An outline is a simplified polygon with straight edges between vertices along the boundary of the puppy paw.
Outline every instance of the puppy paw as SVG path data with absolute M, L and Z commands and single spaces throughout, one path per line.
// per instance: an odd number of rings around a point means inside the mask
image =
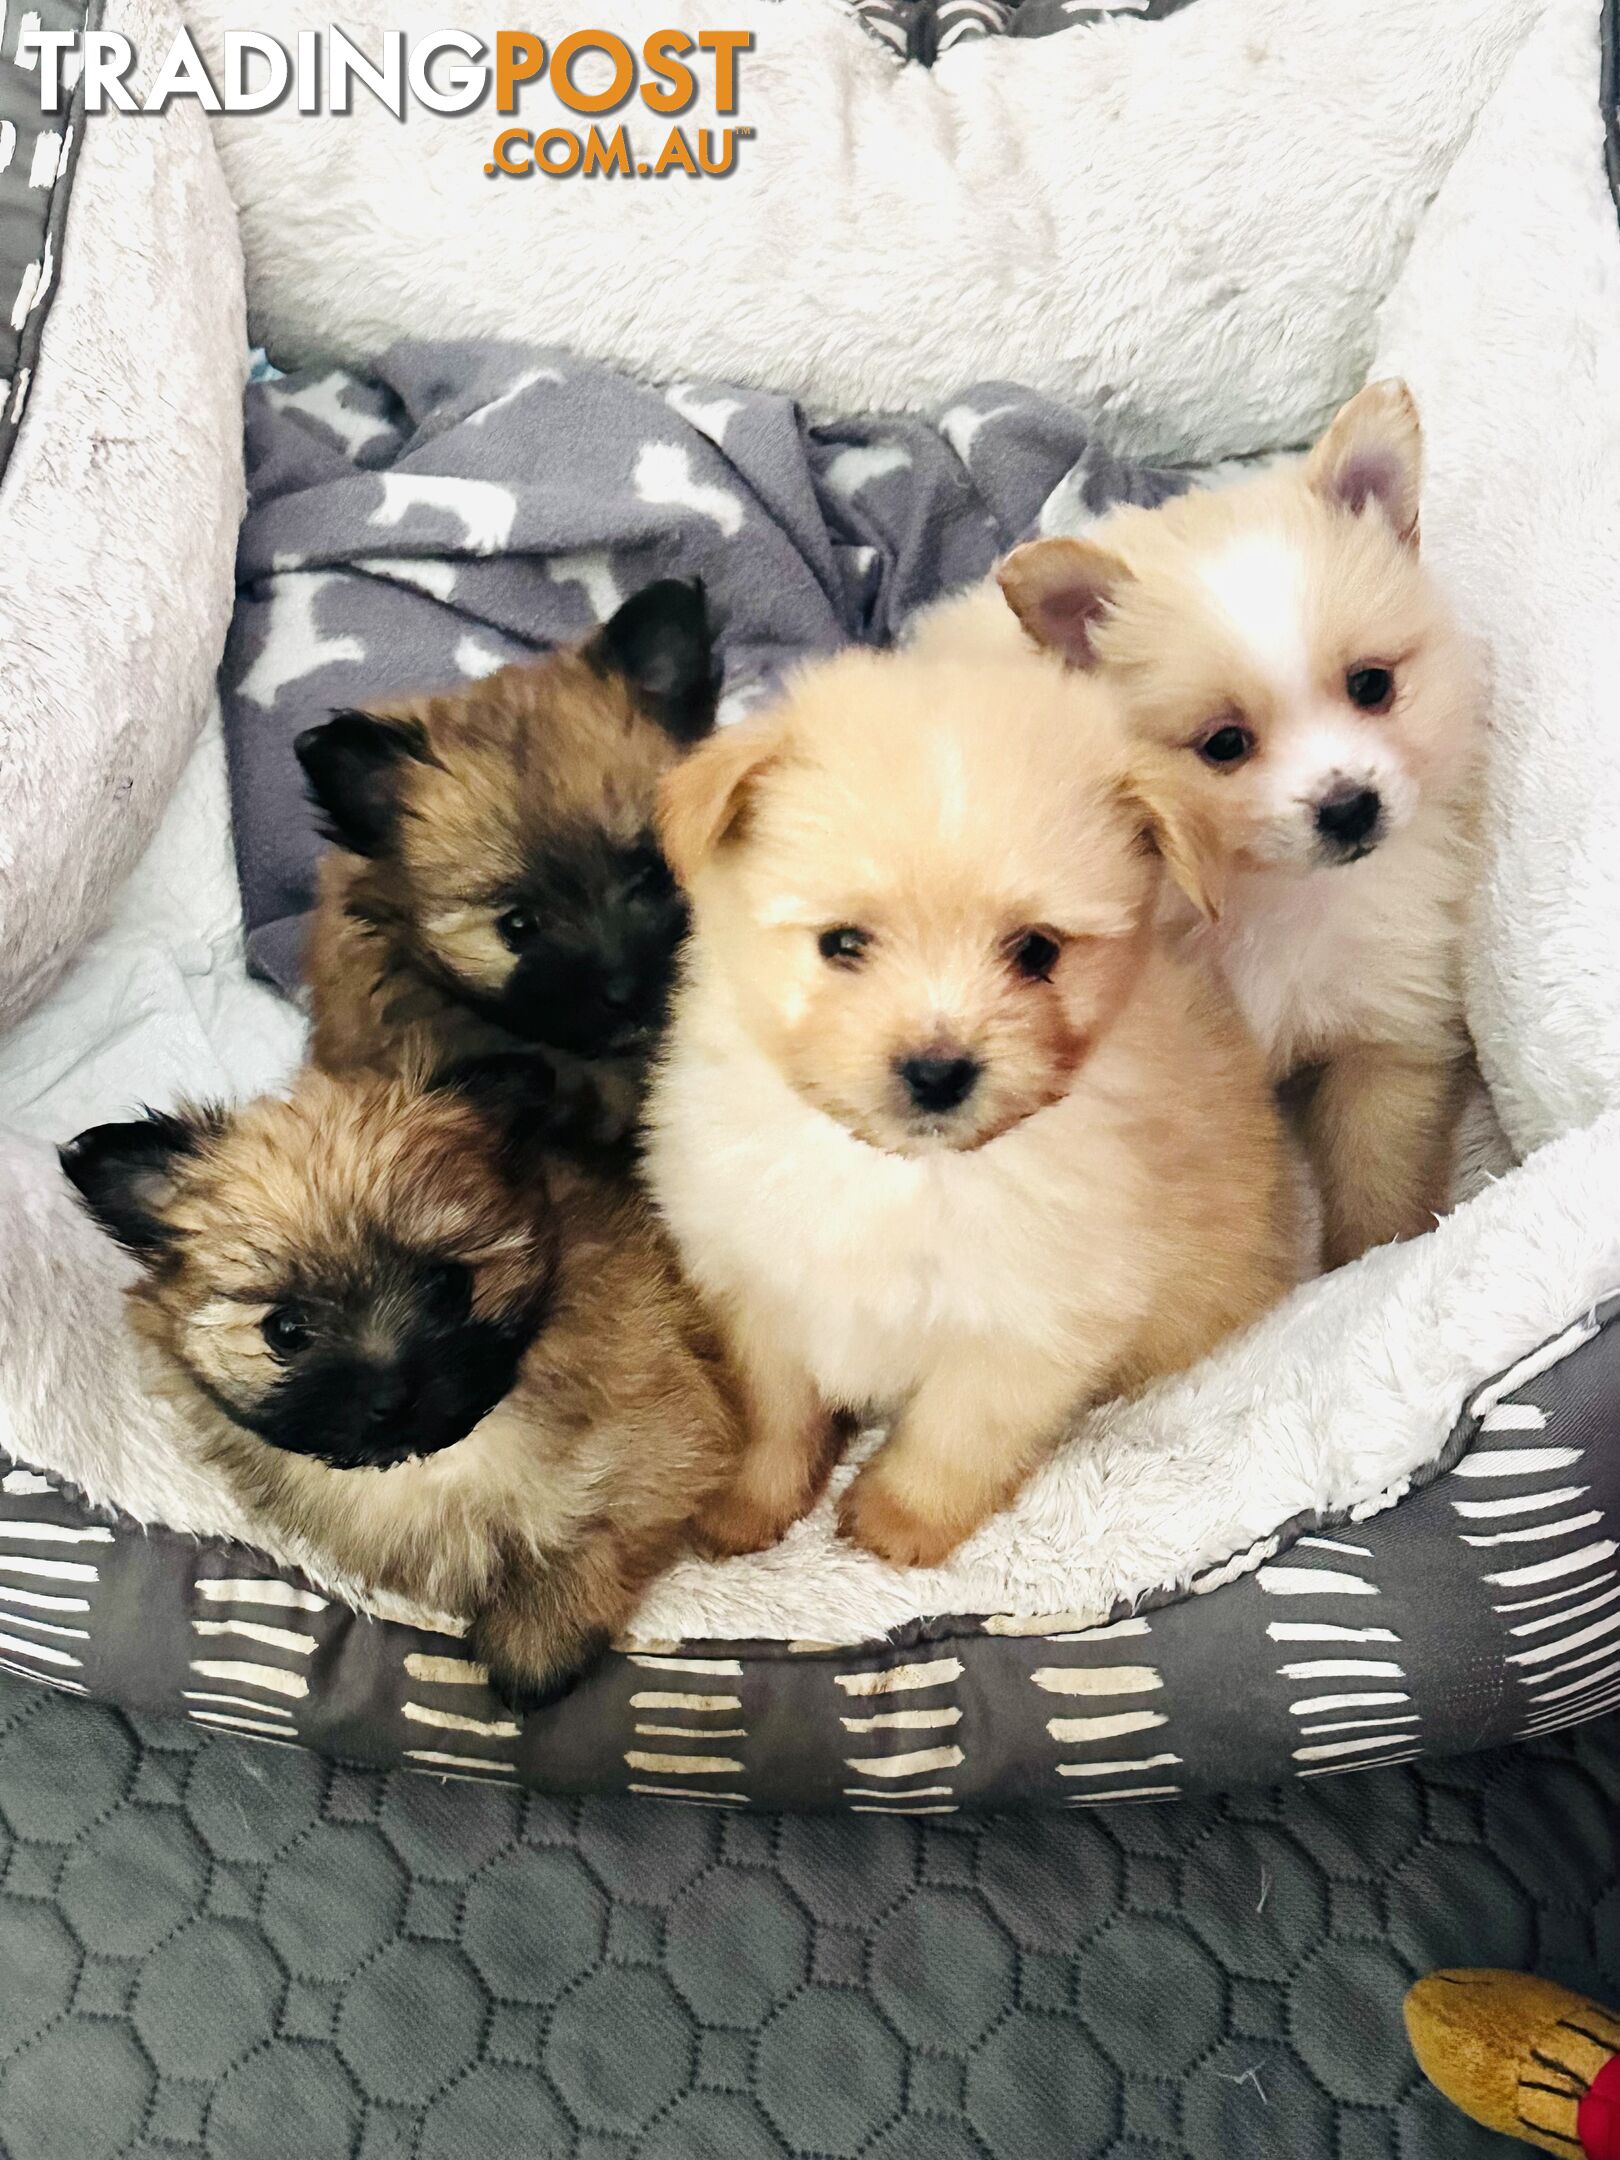
M 551 1707 L 570 1694 L 610 1646 L 607 1632 L 596 1633 L 563 1651 L 531 1659 L 514 1650 L 479 1646 L 476 1629 L 471 1647 L 486 1666 L 489 1689 L 501 1706 L 519 1721 Z
M 838 1529 L 843 1538 L 893 1565 L 907 1568 L 939 1565 L 957 1548 L 972 1526 L 943 1522 L 915 1510 L 893 1484 L 874 1468 L 863 1470 L 846 1490 L 838 1505 Z
M 805 1509 L 770 1505 L 740 1487 L 727 1490 L 711 1498 L 695 1517 L 690 1534 L 692 1543 L 705 1558 L 726 1558 L 761 1551 L 778 1544 Z

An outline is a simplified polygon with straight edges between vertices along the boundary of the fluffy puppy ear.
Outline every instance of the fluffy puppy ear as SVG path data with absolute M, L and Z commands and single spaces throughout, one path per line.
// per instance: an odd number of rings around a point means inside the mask
M 311 798 L 320 812 L 324 836 L 353 852 L 370 858 L 386 853 L 394 838 L 399 815 L 402 770 L 408 760 L 432 762 L 426 736 L 418 722 L 344 709 L 325 723 L 302 732 L 293 743 Z
M 178 1163 L 193 1153 L 211 1125 L 207 1117 L 150 1112 L 140 1120 L 100 1125 L 83 1132 L 57 1150 L 63 1171 L 102 1230 L 133 1255 L 146 1258 L 160 1251 L 172 1234 L 164 1212 L 174 1193 Z
M 1422 429 L 1410 390 L 1402 380 L 1392 378 L 1371 384 L 1343 406 L 1306 460 L 1305 480 L 1321 496 L 1359 516 L 1370 504 L 1382 513 L 1401 542 L 1415 549 L 1418 545 L 1422 460 Z
M 583 648 L 585 658 L 600 674 L 618 674 L 628 682 L 639 703 L 683 746 L 699 741 L 712 729 L 721 679 L 702 580 L 663 579 L 643 588 L 622 606 Z
M 1095 634 L 1121 590 L 1132 581 L 1132 574 L 1118 556 L 1093 541 L 1062 537 L 1033 541 L 1016 548 L 1000 565 L 996 574 L 1003 593 L 1028 636 L 1080 669 L 1096 666 Z
M 677 880 L 687 889 L 704 865 L 737 828 L 745 815 L 750 793 L 766 770 L 781 756 L 786 742 L 786 724 L 776 716 L 744 719 L 717 732 L 664 774 L 660 787 L 656 826 L 664 854 Z
M 1125 783 L 1126 798 L 1142 818 L 1144 839 L 1162 859 L 1171 879 L 1206 920 L 1219 921 L 1226 898 L 1227 862 L 1218 827 L 1207 811 L 1167 781 L 1164 776 L 1151 768 L 1134 771 Z

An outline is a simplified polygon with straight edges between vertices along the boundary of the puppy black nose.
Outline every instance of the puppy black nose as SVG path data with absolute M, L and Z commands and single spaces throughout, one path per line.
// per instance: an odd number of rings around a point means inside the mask
M 608 1012 L 616 1016 L 634 1015 L 658 994 L 669 968 L 669 954 L 649 952 L 608 970 L 600 978 L 599 993 L 602 1004 Z
M 398 1419 L 407 1402 L 407 1387 L 403 1377 L 393 1373 L 376 1376 L 366 1388 L 359 1404 L 362 1422 L 369 1427 L 382 1426 Z
M 982 1070 L 979 1060 L 963 1055 L 921 1055 L 900 1060 L 897 1067 L 899 1076 L 917 1108 L 934 1113 L 953 1110 L 965 1101 L 975 1086 Z
M 1380 795 L 1371 788 L 1348 788 L 1336 791 L 1320 801 L 1316 810 L 1316 822 L 1319 832 L 1334 845 L 1347 848 L 1359 845 L 1373 833 L 1381 818 L 1382 806 Z

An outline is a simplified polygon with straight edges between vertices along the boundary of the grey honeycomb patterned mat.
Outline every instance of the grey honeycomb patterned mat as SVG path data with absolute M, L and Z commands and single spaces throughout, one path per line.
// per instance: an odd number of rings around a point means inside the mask
M 1068 1815 L 911 1820 L 727 1814 L 608 1798 L 568 1802 L 325 1762 L 0 1681 L 0 2154 L 15 2160 L 825 2160 L 1508 2160 L 1514 2150 L 1455 2116 L 1417 2077 L 1400 2032 L 1399 2001 L 1409 1979 L 1442 1962 L 1532 1966 L 1592 1993 L 1620 1997 L 1620 1725 L 1613 1721 L 1515 1750 L 1288 1789 Z

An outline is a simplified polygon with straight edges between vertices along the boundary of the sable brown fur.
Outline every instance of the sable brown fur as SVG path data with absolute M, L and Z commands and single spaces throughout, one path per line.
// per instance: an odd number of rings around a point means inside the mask
M 638 593 L 593 639 L 462 687 L 343 714 L 300 738 L 297 750 L 334 846 L 322 864 L 305 965 L 312 1005 L 312 1060 L 323 1069 L 398 1072 L 522 1047 L 553 1064 L 572 1098 L 586 1079 L 600 1100 L 598 1137 L 611 1137 L 633 1117 L 645 1055 L 659 1030 L 685 914 L 651 829 L 660 776 L 711 725 L 716 684 L 708 625 L 700 589 L 665 580 Z
M 144 1264 L 128 1306 L 158 1389 L 182 1409 L 197 1442 L 259 1516 L 305 1548 L 322 1571 L 470 1621 L 472 1646 L 505 1699 L 525 1706 L 558 1691 L 624 1626 L 648 1581 L 680 1550 L 688 1518 L 729 1471 L 738 1442 L 735 1414 L 714 1345 L 649 1208 L 633 1188 L 513 1142 L 514 1119 L 456 1086 L 426 1091 L 414 1081 L 305 1072 L 288 1099 L 94 1129 L 63 1150 L 65 1168 L 98 1217 Z M 306 1328 L 306 1347 L 286 1358 L 273 1345 L 291 1313 Z M 434 1451 L 392 1459 L 417 1443 Z

